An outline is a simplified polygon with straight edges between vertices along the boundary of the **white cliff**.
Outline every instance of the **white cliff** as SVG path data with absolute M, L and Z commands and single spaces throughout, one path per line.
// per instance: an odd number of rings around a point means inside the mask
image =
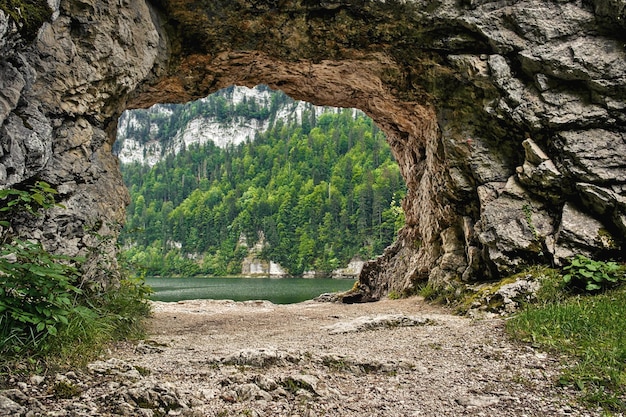
M 256 134 L 267 131 L 279 120 L 285 123 L 301 123 L 305 112 L 315 112 L 316 117 L 325 112 L 339 112 L 340 108 L 316 106 L 306 102 L 293 100 L 287 97 L 282 98 L 281 103 L 272 109 L 272 98 L 283 93 L 273 91 L 264 86 L 258 86 L 252 89 L 246 87 L 236 86 L 219 91 L 215 95 L 224 99 L 230 109 L 249 103 L 255 103 L 259 110 L 265 110 L 255 117 L 235 114 L 225 118 L 213 111 L 202 112 L 185 121 L 185 112 L 193 103 L 178 106 L 158 104 L 147 110 L 132 110 L 124 112 L 118 122 L 116 153 L 121 162 L 125 164 L 136 162 L 152 166 L 169 154 L 175 154 L 195 143 L 201 145 L 210 141 L 220 147 L 235 146 L 248 140 L 253 140 Z M 183 122 L 176 130 L 172 131 L 171 127 L 172 123 L 164 120 L 177 118 Z M 211 108 L 210 98 L 197 100 L 199 106 Z

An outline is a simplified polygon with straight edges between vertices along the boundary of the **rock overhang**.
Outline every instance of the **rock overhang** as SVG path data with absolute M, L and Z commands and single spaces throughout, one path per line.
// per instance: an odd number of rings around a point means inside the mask
M 99 224 L 102 231 L 115 236 L 123 219 L 123 207 L 127 199 L 115 160 L 110 153 L 117 117 L 124 109 L 195 99 L 232 84 L 251 86 L 263 83 L 315 104 L 360 108 L 385 131 L 409 189 L 403 205 L 408 219 L 397 240 L 379 259 L 367 264 L 361 277 L 362 288 L 374 299 L 390 291 L 407 292 L 420 280 L 429 279 L 435 286 L 509 273 L 531 261 L 558 262 L 568 253 L 583 252 L 598 256 L 621 255 L 619 231 L 624 229 L 625 164 L 618 151 L 626 129 L 625 94 L 620 83 L 626 70 L 623 44 L 623 7 L 615 1 L 575 2 L 522 1 L 511 4 L 487 1 L 472 2 L 290 1 L 172 1 L 136 2 L 132 7 L 93 0 L 60 2 L 54 22 L 44 24 L 36 40 L 3 58 L 3 81 L 17 96 L 9 100 L 0 130 L 2 186 L 17 185 L 34 177 L 46 179 L 63 191 L 61 196 L 77 224 Z M 24 226 L 47 229 L 54 249 L 79 253 L 94 245 L 90 237 L 69 237 L 52 225 L 61 213 L 51 213 L 47 225 Z M 582 242 L 572 229 L 581 216 L 601 222 L 596 232 L 614 234 L 617 248 L 606 248 L 595 240 Z M 548 158 L 538 164 L 525 150 L 530 142 Z M 34 149 L 45 149 L 39 159 L 20 158 Z M 598 145 L 596 154 L 580 143 L 590 141 Z M 597 204 L 597 196 L 613 196 L 607 204 Z

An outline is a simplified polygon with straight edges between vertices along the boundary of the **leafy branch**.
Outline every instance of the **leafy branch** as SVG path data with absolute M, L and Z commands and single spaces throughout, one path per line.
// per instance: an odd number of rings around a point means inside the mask
M 10 189 L 6 189 L 0 190 L 0 202 L 4 204 L 0 208 L 0 226 L 7 228 L 11 226 L 10 221 L 17 213 L 24 212 L 34 216 L 40 216 L 41 210 L 45 210 L 55 206 L 64 207 L 55 203 L 55 196 L 58 192 L 47 183 L 43 181 L 38 181 L 26 190 Z

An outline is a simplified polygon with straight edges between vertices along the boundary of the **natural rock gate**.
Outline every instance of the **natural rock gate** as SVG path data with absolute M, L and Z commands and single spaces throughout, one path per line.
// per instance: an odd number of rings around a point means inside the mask
M 24 219 L 18 230 L 45 243 L 50 250 L 72 255 L 88 255 L 85 273 L 94 280 L 111 279 L 106 269 L 115 270 L 115 241 L 128 199 L 112 149 L 118 115 L 127 108 L 146 107 L 159 102 L 187 102 L 233 84 L 252 86 L 262 83 L 313 104 L 360 108 L 385 131 L 409 189 L 404 205 L 407 223 L 385 254 L 365 267 L 360 279 L 365 298 L 410 290 L 416 282 L 429 279 L 436 287 L 507 274 L 533 262 L 556 263 L 575 253 L 622 258 L 626 220 L 626 6 L 617 0 L 524 1 L 454 0 L 418 1 L 214 0 L 210 1 L 146 0 L 52 0 L 39 6 L 44 20 L 33 26 L 32 7 L 21 14 L 0 9 L 0 187 L 22 187 L 40 178 L 58 188 L 64 209 L 54 209 L 42 219 Z

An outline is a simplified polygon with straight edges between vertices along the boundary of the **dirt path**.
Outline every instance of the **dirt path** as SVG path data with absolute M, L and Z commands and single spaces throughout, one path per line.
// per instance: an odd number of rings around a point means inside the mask
M 242 415 L 247 416 L 589 416 L 602 414 L 583 410 L 573 400 L 572 392 L 557 386 L 558 361 L 550 355 L 507 341 L 502 320 L 472 320 L 452 315 L 443 309 L 431 306 L 416 298 L 351 305 L 310 302 L 292 305 L 276 305 L 265 302 L 244 302 L 196 300 L 177 303 L 155 303 L 148 342 L 118 351 L 115 355 L 150 373 L 150 379 L 173 384 L 182 397 L 190 398 L 189 406 L 197 415 L 216 416 Z

